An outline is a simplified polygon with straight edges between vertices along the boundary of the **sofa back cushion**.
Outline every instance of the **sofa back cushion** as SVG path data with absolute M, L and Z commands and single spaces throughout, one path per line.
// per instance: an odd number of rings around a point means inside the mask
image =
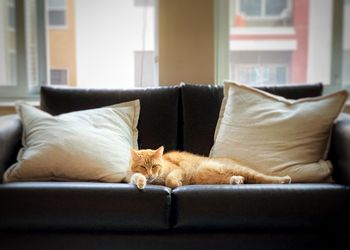
M 69 112 L 87 109 L 97 108 L 138 99 L 140 100 L 140 114 L 138 126 L 139 135 L 138 140 L 139 148 L 157 148 L 163 144 L 167 150 L 174 150 L 178 149 L 178 129 L 179 91 L 179 87 L 144 88 L 128 89 L 90 89 L 68 88 L 41 87 L 41 99 L 40 101 L 41 109 L 53 115 L 57 115 Z
M 203 155 L 209 155 L 209 153 L 214 141 L 214 135 L 223 96 L 223 87 L 216 85 L 197 85 L 183 84 L 181 89 L 182 93 L 182 114 L 183 132 L 182 145 L 184 150 Z M 257 88 L 268 92 L 272 94 L 282 96 L 289 99 L 298 99 L 308 97 L 312 97 L 321 96 L 323 89 L 322 84 L 307 84 L 299 85 L 266 86 Z

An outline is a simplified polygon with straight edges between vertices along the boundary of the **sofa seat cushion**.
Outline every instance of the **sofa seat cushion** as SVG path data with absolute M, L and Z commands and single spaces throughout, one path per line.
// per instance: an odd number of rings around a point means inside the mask
M 279 229 L 299 229 L 332 228 L 333 226 L 337 228 L 346 227 L 350 221 L 350 187 L 336 184 L 315 184 L 265 185 L 261 184 L 247 185 L 238 186 L 226 185 L 204 185 L 184 186 L 173 190 L 173 216 L 174 228 L 183 230 L 192 229 L 204 230 L 223 229 L 221 230 L 234 229 L 272 230 Z
M 169 228 L 170 201 L 170 189 L 160 186 L 148 186 L 142 191 L 129 184 L 100 183 L 54 182 L 25 182 L 21 183 L 11 183 L 0 185 L 0 229 L 23 229 L 54 230 L 58 229 L 71 230 L 90 230 L 147 231 L 163 230 Z

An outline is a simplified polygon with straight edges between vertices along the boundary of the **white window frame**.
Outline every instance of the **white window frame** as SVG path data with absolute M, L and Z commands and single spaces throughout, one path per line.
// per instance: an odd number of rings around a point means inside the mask
M 285 10 L 284 9 L 280 15 L 266 15 L 266 0 L 260 0 L 261 4 L 260 16 L 251 16 L 247 15 L 240 10 L 241 4 L 241 0 L 236 0 L 236 6 L 237 14 L 243 15 L 246 20 L 256 21 L 254 20 L 277 20 L 286 18 L 286 15 L 287 13 L 292 11 L 292 4 L 291 0 L 287 0 L 287 7 Z
M 48 0 L 47 1 L 48 25 L 50 29 L 67 29 L 68 27 L 68 23 L 67 6 L 67 0 L 63 0 L 64 2 L 64 6 L 62 7 L 50 7 L 48 3 L 50 1 Z M 63 25 L 51 25 L 49 21 L 50 15 L 50 11 L 53 11 L 51 10 L 56 11 L 62 11 L 64 12 L 65 24 Z
M 229 51 L 229 41 L 230 33 L 229 35 L 230 25 L 230 12 L 229 14 L 230 6 L 230 0 L 219 0 L 214 2 L 214 33 L 215 37 L 214 41 L 215 53 L 215 84 L 222 84 L 229 76 L 229 58 L 230 60 Z
M 50 73 L 50 85 L 59 86 L 69 86 L 69 81 L 70 73 L 68 68 L 51 68 L 49 69 Z M 66 85 L 56 84 L 52 83 L 51 80 L 51 71 L 54 71 L 52 70 L 65 71 L 66 71 L 67 80 L 67 84 Z

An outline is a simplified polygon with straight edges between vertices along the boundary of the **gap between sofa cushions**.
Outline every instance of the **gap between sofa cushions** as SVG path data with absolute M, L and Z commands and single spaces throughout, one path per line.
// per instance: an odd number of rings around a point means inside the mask
M 54 116 L 24 103 L 19 103 L 15 106 L 23 124 L 23 134 L 22 141 L 23 147 L 18 154 L 17 162 L 4 173 L 4 182 L 57 180 L 58 181 L 88 181 L 119 182 L 125 177 L 130 157 L 130 148 L 138 148 L 137 142 L 138 132 L 137 127 L 140 111 L 140 100 L 133 101 L 100 108 L 73 112 Z
M 348 96 L 347 91 L 340 91 L 327 96 L 294 100 L 287 99 L 244 85 L 225 81 L 224 96 L 214 137 L 214 144 L 210 153 L 210 157 L 230 157 L 249 167 L 266 174 L 281 176 L 290 175 L 293 182 L 331 182 L 332 166 L 331 162 L 325 160 L 327 153 L 332 125 L 344 106 Z

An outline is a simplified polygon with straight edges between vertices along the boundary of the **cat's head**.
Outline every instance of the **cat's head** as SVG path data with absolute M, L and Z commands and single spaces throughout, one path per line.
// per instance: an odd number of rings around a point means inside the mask
M 140 173 L 144 175 L 150 183 L 155 180 L 159 176 L 163 162 L 162 158 L 164 147 L 162 146 L 155 150 L 148 149 L 144 150 L 137 150 L 131 149 L 131 161 L 130 168 L 131 166 L 131 171 L 136 173 Z

